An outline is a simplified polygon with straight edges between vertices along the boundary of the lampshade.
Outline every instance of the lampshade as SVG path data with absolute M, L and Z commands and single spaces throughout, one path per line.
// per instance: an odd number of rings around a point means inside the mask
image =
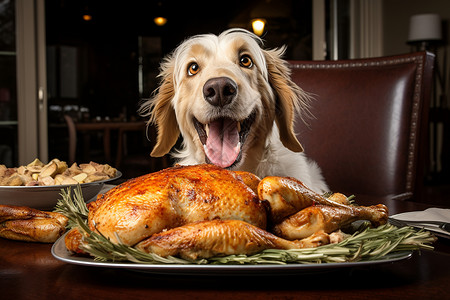
M 410 21 L 409 33 L 408 42 L 412 42 L 440 40 L 442 39 L 441 24 L 441 20 L 439 14 L 422 14 L 411 16 Z

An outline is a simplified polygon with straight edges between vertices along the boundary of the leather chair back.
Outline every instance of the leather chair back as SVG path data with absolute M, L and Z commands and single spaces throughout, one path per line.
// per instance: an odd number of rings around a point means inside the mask
M 350 194 L 403 199 L 419 198 L 424 179 L 424 170 L 428 147 L 428 117 L 434 58 L 432 54 L 424 52 L 377 58 L 337 61 L 291 61 L 292 80 L 313 97 L 310 110 L 313 116 L 306 124 L 300 120 L 295 125 L 296 133 L 308 156 L 317 162 L 322 169 L 324 176 L 332 191 Z

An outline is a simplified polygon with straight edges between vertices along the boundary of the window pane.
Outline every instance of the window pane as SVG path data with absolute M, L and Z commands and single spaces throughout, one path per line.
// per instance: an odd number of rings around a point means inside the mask
M 15 51 L 15 10 L 14 8 L 15 4 L 15 0 L 0 0 L 0 51 Z
M 11 0 L 0 0 L 0 90 L 0 163 L 10 167 L 17 166 L 17 91 L 16 73 L 15 32 L 15 1 Z

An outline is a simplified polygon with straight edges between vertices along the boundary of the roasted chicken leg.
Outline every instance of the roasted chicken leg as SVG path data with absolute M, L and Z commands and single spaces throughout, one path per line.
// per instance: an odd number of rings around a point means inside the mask
M 357 220 L 369 220 L 374 226 L 378 226 L 387 222 L 388 211 L 386 205 L 380 205 L 368 207 L 360 206 L 346 205 L 340 194 L 335 201 L 324 197 L 312 191 L 301 182 L 294 178 L 276 177 L 266 177 L 259 183 L 258 188 L 259 199 L 269 202 L 271 211 L 270 216 L 274 225 L 273 232 L 278 236 L 292 240 L 305 238 L 320 230 L 330 233 Z
M 156 234 L 136 245 L 136 248 L 145 252 L 154 253 L 164 257 L 170 256 L 180 256 L 187 259 L 207 258 L 219 255 L 227 255 L 243 253 L 248 254 L 253 254 L 266 249 L 296 249 L 310 247 L 315 247 L 329 243 L 329 236 L 322 231 L 318 231 L 309 237 L 302 240 L 294 241 L 288 241 L 266 231 L 242 221 L 232 220 L 213 220 L 194 223 L 179 227 L 160 233 Z
M 6 205 L 0 205 L 0 237 L 16 240 L 48 243 L 55 242 L 65 231 L 68 220 L 64 215 L 52 212 L 46 212 L 27 207 L 23 207 Z
M 260 201 L 268 201 L 270 208 L 270 217 L 273 223 L 278 223 L 286 217 L 314 204 L 319 204 L 336 207 L 346 207 L 346 205 L 326 198 L 311 190 L 300 181 L 294 178 L 273 176 L 266 177 L 258 184 L 258 193 Z
M 318 231 L 322 230 L 327 233 L 331 233 L 358 220 L 366 220 L 370 221 L 376 226 L 387 222 L 387 211 L 385 205 L 380 205 L 368 207 L 353 206 L 339 207 L 320 205 L 315 205 L 306 208 L 293 215 L 288 217 L 273 227 L 273 233 L 279 236 L 289 240 L 303 239 L 313 234 Z

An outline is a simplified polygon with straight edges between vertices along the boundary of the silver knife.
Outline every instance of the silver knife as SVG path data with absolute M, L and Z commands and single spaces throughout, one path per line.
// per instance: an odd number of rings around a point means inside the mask
M 437 227 L 445 231 L 450 233 L 450 223 L 446 222 L 438 221 L 428 221 L 424 220 L 418 221 L 403 220 L 391 218 L 389 218 L 389 222 L 394 225 L 397 226 L 405 226 L 409 225 L 416 226 L 416 227 L 421 225 L 425 226 L 430 225 L 436 225 L 431 227 Z

